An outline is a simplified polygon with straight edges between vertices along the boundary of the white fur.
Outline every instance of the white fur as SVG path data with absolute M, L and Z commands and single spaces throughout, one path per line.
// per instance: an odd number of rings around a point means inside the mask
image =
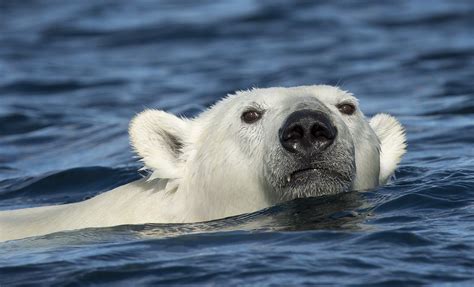
M 379 184 L 385 184 L 392 174 L 401 160 L 402 156 L 406 153 L 406 137 L 404 129 L 398 121 L 394 117 L 387 114 L 378 114 L 370 119 L 370 125 L 378 137 L 381 143 L 380 146 L 380 167 Z
M 145 166 L 155 172 L 154 176 L 160 178 L 178 178 L 182 173 L 183 163 L 178 158 L 174 156 L 167 139 L 167 135 L 171 135 L 175 137 L 181 137 L 188 133 L 188 123 L 184 120 L 179 118 L 174 115 L 158 110 L 146 110 L 134 118 L 131 122 L 129 130 L 131 144 L 137 154 L 139 154 Z
M 303 105 L 324 105 L 324 110 L 328 112 L 339 127 L 339 135 L 342 145 L 353 145 L 356 173 L 351 186 L 357 191 L 372 188 L 387 181 L 405 152 L 405 135 L 401 126 L 393 117 L 383 114 L 377 115 L 368 122 L 360 110 L 351 116 L 341 115 L 336 106 L 342 102 L 350 102 L 357 106 L 357 101 L 351 94 L 331 86 L 303 86 L 291 88 L 252 89 L 228 96 L 194 119 L 183 119 L 162 111 L 146 110 L 132 120 L 129 131 L 131 144 L 146 168 L 152 172 L 151 176 L 128 184 L 79 203 L 6 211 L 0 212 L 0 241 L 47 234 L 60 231 L 94 227 L 103 227 L 127 224 L 158 223 L 176 223 L 205 221 L 255 211 L 278 203 L 286 198 L 280 194 L 276 194 L 267 177 L 275 170 L 284 168 L 286 164 L 279 156 L 278 130 L 288 114 Z M 252 126 L 241 123 L 240 115 L 249 105 L 266 111 L 261 121 Z M 292 197 L 310 196 L 303 193 Z

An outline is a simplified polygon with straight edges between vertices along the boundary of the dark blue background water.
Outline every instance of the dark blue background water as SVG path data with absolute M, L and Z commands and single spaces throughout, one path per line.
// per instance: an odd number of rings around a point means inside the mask
M 470 1 L 329 1 L 325 4 L 298 1 L 70 1 L 0 1 L 0 209 L 11 209 L 79 201 L 138 178 L 139 165 L 129 149 L 126 126 L 132 116 L 146 107 L 157 107 L 191 117 L 230 91 L 252 87 L 287 86 L 318 83 L 337 84 L 357 95 L 367 116 L 383 111 L 396 115 L 407 128 L 409 148 L 393 183 L 363 194 L 351 193 L 331 198 L 299 200 L 252 214 L 202 224 L 125 226 L 69 232 L 0 244 L 0 286 L 34 283 L 51 284 L 100 283 L 145 284 L 253 284 L 257 285 L 348 284 L 395 284 L 456 283 L 460 285 L 474 284 L 474 3 Z

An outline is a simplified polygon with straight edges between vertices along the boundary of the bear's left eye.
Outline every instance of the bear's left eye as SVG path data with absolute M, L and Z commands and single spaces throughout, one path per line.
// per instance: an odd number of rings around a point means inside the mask
M 259 120 L 262 116 L 262 112 L 252 109 L 253 110 L 249 110 L 242 113 L 241 117 L 242 121 L 243 121 L 248 124 L 251 124 Z
M 356 109 L 354 105 L 349 103 L 345 103 L 337 105 L 337 107 L 342 114 L 351 115 L 355 112 Z

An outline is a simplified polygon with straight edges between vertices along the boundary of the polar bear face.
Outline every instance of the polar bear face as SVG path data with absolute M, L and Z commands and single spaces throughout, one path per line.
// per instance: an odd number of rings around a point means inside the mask
M 167 179 L 166 191 L 180 193 L 187 199 L 192 199 L 196 208 L 205 208 L 211 204 L 224 204 L 225 214 L 241 213 L 242 206 L 262 207 L 296 198 L 333 194 L 350 190 L 362 190 L 372 188 L 385 182 L 393 172 L 405 150 L 405 138 L 403 129 L 395 119 L 387 115 L 377 115 L 369 123 L 360 110 L 357 99 L 350 94 L 332 86 L 300 86 L 302 87 L 255 89 L 236 93 L 225 98 L 194 119 L 182 119 L 162 111 L 148 110 L 140 114 L 132 121 L 130 129 L 132 145 L 145 164 L 153 173 L 152 178 Z

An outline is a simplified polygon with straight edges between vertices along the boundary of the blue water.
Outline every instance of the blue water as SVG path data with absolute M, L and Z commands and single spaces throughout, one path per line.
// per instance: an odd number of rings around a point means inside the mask
M 407 128 L 409 148 L 393 183 L 365 193 L 350 193 L 333 197 L 297 200 L 254 213 L 207 223 L 176 225 L 152 224 L 66 232 L 36 238 L 0 243 L 0 286 L 31 284 L 61 285 L 121 283 L 123 287 L 135 284 L 282 285 L 325 284 L 348 285 L 415 285 L 452 283 L 469 287 L 474 281 L 474 1 L 325 1 L 201 1 L 1 1 L 0 9 L 0 210 L 79 201 L 139 178 L 139 166 L 128 145 L 127 126 L 131 117 L 146 107 L 156 107 L 187 116 L 195 115 L 228 92 L 253 87 L 287 86 L 321 83 L 338 85 L 356 94 L 367 116 L 383 111 L 396 115 Z

